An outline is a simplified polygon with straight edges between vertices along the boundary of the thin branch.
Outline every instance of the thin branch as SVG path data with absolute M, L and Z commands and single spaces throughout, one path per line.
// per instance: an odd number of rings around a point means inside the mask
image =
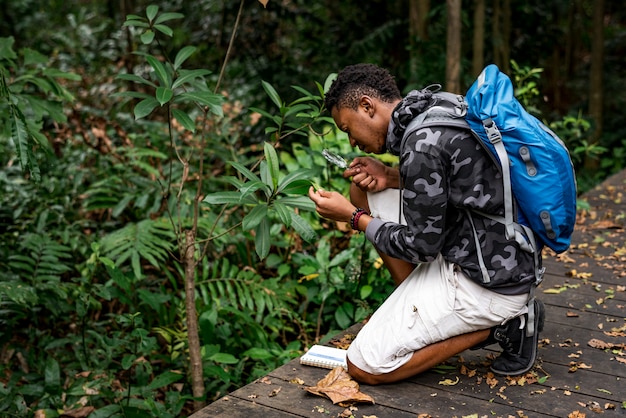
M 239 9 L 234 27 L 231 36 L 226 54 L 224 60 L 220 73 L 218 80 L 215 87 L 214 94 L 218 91 L 220 84 L 223 78 L 224 73 L 229 57 L 232 48 L 239 23 L 243 8 L 245 0 L 241 0 Z

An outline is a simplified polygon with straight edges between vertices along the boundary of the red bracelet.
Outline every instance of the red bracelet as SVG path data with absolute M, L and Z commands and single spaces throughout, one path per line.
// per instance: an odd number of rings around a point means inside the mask
M 362 215 L 367 213 L 364 209 L 360 208 L 357 208 L 353 213 L 350 222 L 350 224 L 353 230 L 358 230 L 358 222 L 360 218 Z

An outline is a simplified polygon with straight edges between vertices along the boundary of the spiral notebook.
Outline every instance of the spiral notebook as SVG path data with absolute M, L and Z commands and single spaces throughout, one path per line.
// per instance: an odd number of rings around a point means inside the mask
M 347 350 L 321 345 L 313 345 L 300 359 L 300 364 L 330 369 L 340 366 L 347 370 L 347 363 L 346 356 Z

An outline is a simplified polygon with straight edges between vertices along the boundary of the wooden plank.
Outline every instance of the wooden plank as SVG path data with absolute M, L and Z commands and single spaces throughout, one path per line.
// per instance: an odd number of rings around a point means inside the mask
M 497 344 L 486 349 L 464 352 L 446 362 L 452 369 L 441 375 L 433 370 L 396 384 L 377 386 L 361 385 L 361 390 L 375 399 L 376 405 L 357 405 L 352 415 L 356 417 L 369 416 L 399 418 L 420 416 L 437 417 L 489 416 L 508 417 L 566 417 L 577 411 L 588 416 L 600 414 L 604 417 L 622 416 L 626 415 L 626 364 L 619 361 L 624 359 L 623 351 L 602 350 L 588 345 L 592 338 L 614 344 L 625 344 L 624 329 L 626 314 L 626 234 L 623 214 L 626 210 L 623 195 L 626 188 L 626 169 L 584 196 L 593 209 L 579 217 L 571 248 L 565 253 L 558 256 L 547 251 L 543 261 L 547 271 L 537 295 L 546 305 L 546 325 L 540 337 L 537 365 L 524 378 L 495 376 L 489 370 L 489 366 L 500 350 Z M 313 386 L 330 371 L 323 369 L 300 365 L 297 359 L 269 373 L 266 377 L 243 387 L 194 414 L 191 418 L 223 418 L 256 416 L 286 418 L 296 417 L 339 416 L 344 408 L 305 391 L 303 386 Z M 357 334 L 363 324 L 355 324 L 334 339 Z

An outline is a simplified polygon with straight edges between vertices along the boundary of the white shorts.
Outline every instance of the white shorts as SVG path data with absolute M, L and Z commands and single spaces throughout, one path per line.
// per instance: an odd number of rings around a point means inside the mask
M 392 293 L 364 326 L 350 346 L 347 354 L 350 361 L 361 370 L 371 374 L 382 374 L 391 372 L 406 363 L 415 351 L 439 341 L 470 332 L 490 328 L 526 312 L 528 295 L 502 295 L 485 288 L 468 278 L 453 264 L 445 261 L 441 255 L 433 262 L 420 264 Z M 396 190 L 394 199 L 390 198 L 389 193 L 368 195 L 370 209 L 375 214 L 383 218 L 383 214 L 377 212 L 381 206 L 380 197 L 386 210 L 396 202 L 395 219 L 398 219 L 398 195 Z

